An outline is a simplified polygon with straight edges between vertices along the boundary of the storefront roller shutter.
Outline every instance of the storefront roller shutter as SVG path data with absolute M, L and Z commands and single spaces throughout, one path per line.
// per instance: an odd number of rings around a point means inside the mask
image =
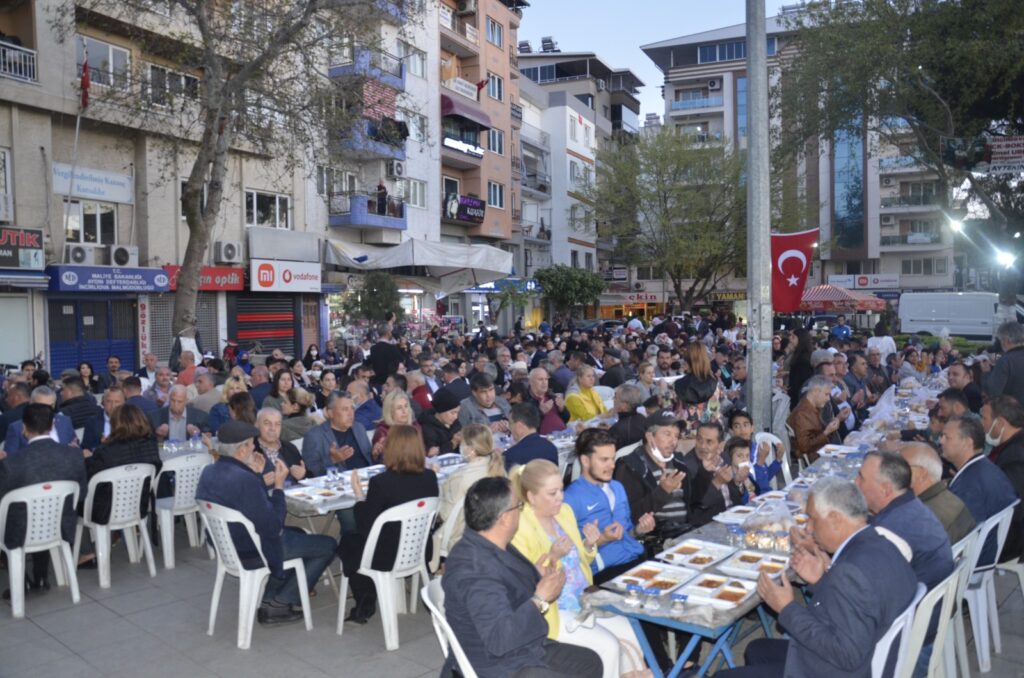
M 150 297 L 151 325 L 151 351 L 156 354 L 160 362 L 164 363 L 168 360 L 174 339 L 172 331 L 173 307 L 175 297 L 172 293 Z M 218 331 L 217 300 L 216 292 L 198 292 L 197 313 L 202 350 L 211 352 L 220 357 L 223 347 Z
M 236 337 L 241 347 L 248 347 L 254 342 L 259 342 L 267 354 L 277 347 L 290 356 L 296 351 L 296 297 L 292 295 L 259 294 L 248 296 L 238 296 L 236 308 Z

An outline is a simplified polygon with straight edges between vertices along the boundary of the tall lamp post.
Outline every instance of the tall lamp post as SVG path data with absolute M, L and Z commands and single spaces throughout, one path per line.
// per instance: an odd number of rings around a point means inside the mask
M 772 411 L 771 338 L 772 334 L 771 268 L 770 257 L 763 254 L 770 251 L 770 182 L 767 44 L 764 0 L 746 0 L 747 102 L 747 128 L 748 132 L 747 161 L 748 298 L 750 305 L 748 336 L 748 377 L 750 384 L 748 400 L 755 430 L 766 431 L 771 429 Z

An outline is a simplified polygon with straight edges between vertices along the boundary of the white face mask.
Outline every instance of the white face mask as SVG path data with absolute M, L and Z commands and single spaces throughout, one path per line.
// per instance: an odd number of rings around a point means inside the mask
M 989 429 L 985 435 L 985 440 L 987 445 L 994 447 L 1000 444 L 1002 432 L 997 436 L 993 436 L 993 430 L 996 424 L 994 420 Z
M 673 453 L 667 456 L 663 456 L 659 449 L 655 446 L 651 445 L 648 449 L 652 457 L 657 460 L 663 463 L 668 463 L 672 461 L 674 457 Z

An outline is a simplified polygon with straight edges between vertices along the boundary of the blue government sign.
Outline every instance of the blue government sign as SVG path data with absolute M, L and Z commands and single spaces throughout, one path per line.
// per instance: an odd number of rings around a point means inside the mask
M 49 291 L 58 292 L 167 292 L 171 286 L 167 272 L 161 268 L 123 268 L 115 267 L 51 265 L 45 270 L 50 277 Z

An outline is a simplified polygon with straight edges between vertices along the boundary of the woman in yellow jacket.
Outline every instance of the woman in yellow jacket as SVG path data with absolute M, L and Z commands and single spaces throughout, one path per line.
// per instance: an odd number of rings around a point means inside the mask
M 524 503 L 518 530 L 512 542 L 516 549 L 532 562 L 538 562 L 547 554 L 549 564 L 557 563 L 566 572 L 566 581 L 558 600 L 550 606 L 545 616 L 549 626 L 548 638 L 587 647 L 600 654 L 604 668 L 603 678 L 614 678 L 623 673 L 645 668 L 630 666 L 630 657 L 621 652 L 619 639 L 637 646 L 635 633 L 626 618 L 619 616 L 598 618 L 591 628 L 576 623 L 576 618 L 581 609 L 580 593 L 592 584 L 591 565 L 597 553 L 597 547 L 608 538 L 598 530 L 596 521 L 585 525 L 581 536 L 573 510 L 563 499 L 563 483 L 558 467 L 548 460 L 536 459 L 524 465 L 514 467 L 510 474 L 517 494 Z
M 587 421 L 608 412 L 600 395 L 594 388 L 596 381 L 596 374 L 594 368 L 588 365 L 581 365 L 576 372 L 575 384 L 579 390 L 570 389 L 565 402 L 570 414 L 569 422 Z

